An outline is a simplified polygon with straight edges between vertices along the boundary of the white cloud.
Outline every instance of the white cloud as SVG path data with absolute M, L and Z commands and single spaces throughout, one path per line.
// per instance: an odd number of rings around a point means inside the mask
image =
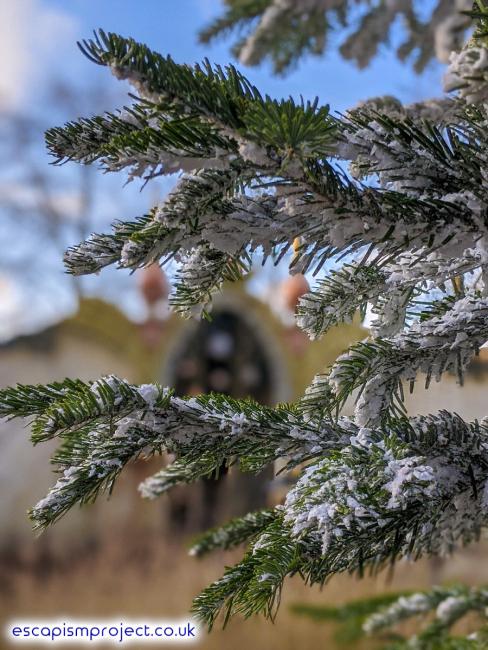
M 77 23 L 73 16 L 48 6 L 41 0 L 5 0 L 0 3 L 0 109 L 15 109 L 26 99 L 29 86 L 40 80 L 54 57 L 59 57 L 64 46 L 72 45 L 77 29 Z

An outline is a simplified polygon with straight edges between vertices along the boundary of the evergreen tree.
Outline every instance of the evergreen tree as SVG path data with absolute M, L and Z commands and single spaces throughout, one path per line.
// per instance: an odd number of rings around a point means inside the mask
M 488 2 L 479 0 L 471 14 L 476 30 L 464 48 L 451 56 L 444 99 L 405 106 L 392 98 L 373 99 L 337 119 L 322 105 L 265 97 L 233 67 L 179 65 L 133 40 L 102 32 L 79 46 L 87 57 L 135 87 L 134 103 L 118 112 L 73 122 L 47 132 L 47 145 L 58 163 L 73 160 L 146 180 L 175 171 L 184 172 L 175 189 L 147 214 L 130 222 L 117 222 L 110 234 L 95 234 L 65 254 L 66 268 L 75 275 L 97 272 L 111 263 L 132 270 L 156 262 L 176 261 L 179 268 L 172 304 L 182 315 L 208 314 L 213 293 L 225 282 L 246 274 L 258 252 L 280 264 L 298 237 L 301 243 L 291 262 L 292 271 L 318 274 L 327 261 L 328 272 L 299 303 L 298 323 L 313 338 L 370 306 L 375 315 L 369 339 L 352 346 L 325 374 L 318 376 L 300 401 L 272 408 L 216 394 L 182 399 L 156 383 L 136 386 L 111 375 L 90 383 L 71 379 L 46 385 L 20 385 L 0 391 L 0 416 L 32 418 L 32 442 L 60 441 L 53 459 L 59 471 L 58 481 L 30 513 L 36 528 L 45 529 L 76 504 L 90 501 L 112 486 L 128 462 L 169 450 L 177 459 L 141 485 L 142 497 L 155 498 L 173 486 L 209 476 L 225 463 L 253 473 L 283 458 L 286 472 L 301 467 L 301 474 L 282 505 L 242 517 L 203 535 L 190 550 L 195 555 L 248 543 L 244 558 L 194 600 L 194 613 L 211 628 L 219 612 L 248 616 L 258 612 L 274 617 L 285 577 L 298 573 L 308 584 L 323 583 L 336 573 L 375 571 L 403 557 L 442 555 L 476 539 L 488 522 L 488 420 L 467 422 L 450 411 L 408 418 L 403 402 L 404 386 L 413 390 L 420 372 L 428 382 L 455 371 L 461 383 L 466 367 L 488 339 L 487 269 L 488 265 Z M 461 640 L 450 638 L 450 626 L 468 611 L 484 612 L 487 591 L 462 589 L 407 596 L 365 621 L 371 631 L 420 612 L 437 610 L 434 627 L 408 641 L 408 647 L 483 647 L 481 637 Z M 354 417 L 345 417 L 340 411 L 350 395 L 357 397 Z

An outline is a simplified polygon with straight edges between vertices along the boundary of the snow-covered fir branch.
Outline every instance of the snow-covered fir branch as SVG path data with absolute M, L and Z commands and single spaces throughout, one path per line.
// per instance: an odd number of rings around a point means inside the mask
M 295 270 L 320 269 L 328 259 L 350 252 L 362 256 L 366 246 L 375 246 L 377 266 L 397 257 L 399 252 L 417 262 L 414 271 L 422 279 L 424 263 L 435 254 L 452 261 L 451 268 L 469 249 L 483 255 L 487 221 L 486 107 L 467 108 L 463 100 L 450 99 L 448 112 L 434 103 L 405 109 L 393 100 L 369 102 L 353 110 L 341 119 L 330 118 L 327 107 L 265 98 L 234 69 L 181 66 L 128 39 L 101 33 L 99 39 L 82 45 L 88 56 L 137 84 L 142 100 L 121 114 L 83 120 L 48 132 L 48 145 L 58 160 L 74 157 L 82 162 L 101 162 L 105 168 L 119 169 L 127 165 L 131 174 L 152 175 L 196 165 L 161 205 L 135 223 L 115 223 L 113 235 L 94 235 L 67 253 L 66 264 L 72 273 L 92 272 L 111 262 L 133 268 L 159 260 L 177 259 L 183 267 L 179 277 L 184 278 L 175 303 L 181 311 L 201 311 L 227 274 L 206 272 L 189 283 L 191 260 L 236 255 L 243 260 L 255 250 L 267 256 L 278 249 L 280 259 L 299 235 L 303 244 L 293 262 Z M 400 319 L 376 328 L 380 334 L 390 334 L 403 323 Z M 349 163 L 350 176 L 346 177 L 335 168 L 336 161 Z M 404 289 L 397 289 L 391 305 L 405 304 Z M 377 187 L 362 184 L 364 179 L 376 179 Z M 432 119 L 417 120 L 423 109 Z M 344 305 L 345 317 L 356 307 Z M 413 281 L 408 294 L 417 295 Z M 188 113 L 185 120 L 174 116 Z
M 200 535 L 193 541 L 188 554 L 195 556 L 201 556 L 210 552 L 216 549 L 223 549 L 227 550 L 247 542 L 258 534 L 276 519 L 276 513 L 274 509 L 270 509 L 246 514 L 242 517 L 236 518 L 232 520 L 223 526 L 211 529 Z
M 193 116 L 186 118 L 162 115 L 144 105 L 123 109 L 119 114 L 107 113 L 101 116 L 69 123 L 63 128 L 53 128 L 46 132 L 46 144 L 59 163 L 71 160 L 87 164 L 97 162 L 104 171 L 114 172 L 129 170 L 129 180 L 135 177 L 150 178 L 163 174 L 171 174 L 185 169 L 190 171 L 205 165 L 208 158 L 215 168 L 228 166 L 229 159 L 235 158 L 236 144 L 216 132 L 212 127 Z
M 476 650 L 486 647 L 487 637 L 486 624 L 483 631 L 476 632 L 463 636 L 451 635 L 451 628 L 457 623 L 468 615 L 476 615 L 481 621 L 486 623 L 486 608 L 488 604 L 488 589 L 470 587 L 456 586 L 448 588 L 436 587 L 428 592 L 421 592 L 399 597 L 397 601 L 386 607 L 381 608 L 376 612 L 368 617 L 363 625 L 365 632 L 369 634 L 379 633 L 395 627 L 399 623 L 422 616 L 424 618 L 433 613 L 435 617 L 414 636 L 400 646 L 414 650 L 425 650 L 432 647 L 461 648 L 472 648 Z
M 404 328 L 405 318 L 399 320 L 398 317 L 408 305 L 416 288 L 418 292 L 429 293 L 435 289 L 442 291 L 449 280 L 472 272 L 484 266 L 488 260 L 484 248 L 473 250 L 465 250 L 461 258 L 446 258 L 436 253 L 421 249 L 415 253 L 405 253 L 383 265 L 372 263 L 344 264 L 336 271 L 332 271 L 310 292 L 300 298 L 297 313 L 297 324 L 309 334 L 311 338 L 317 338 L 324 334 L 330 327 L 338 323 L 350 321 L 358 309 L 364 313 L 368 304 L 373 307 L 378 319 L 371 325 L 374 336 L 391 336 Z M 388 320 L 392 318 L 396 321 L 396 327 Z
M 455 373 L 461 384 L 465 368 L 479 349 L 488 339 L 488 302 L 475 293 L 453 302 L 444 314 L 414 323 L 407 329 L 390 338 L 378 339 L 372 342 L 360 343 L 351 347 L 349 351 L 339 357 L 332 368 L 328 379 L 340 401 L 360 387 L 361 393 L 357 401 L 355 416 L 357 423 L 365 425 L 375 424 L 387 415 L 394 404 L 395 397 L 401 397 L 401 380 L 413 386 L 419 372 L 425 374 L 427 386 L 433 377 L 438 382 L 445 371 Z
M 473 10 L 472 0 L 438 0 L 429 7 L 428 15 L 420 18 L 423 3 L 417 0 L 357 0 L 353 2 L 346 0 L 266 0 L 259 2 L 248 0 L 225 0 L 226 11 L 199 34 L 204 43 L 235 29 L 241 36 L 233 49 L 243 64 L 256 65 L 265 59 L 271 59 L 276 72 L 283 73 L 293 66 L 300 58 L 308 54 L 319 55 L 323 54 L 334 31 L 348 27 L 349 34 L 339 47 L 344 58 L 355 62 L 358 67 L 363 68 L 369 64 L 383 44 L 389 44 L 389 35 L 395 23 L 401 18 L 404 39 L 397 50 L 397 57 L 403 61 L 415 56 L 414 67 L 417 72 L 421 72 L 434 57 L 446 63 L 451 52 L 461 47 L 464 35 L 471 22 L 465 12 Z
M 252 555 L 266 547 L 268 531 L 280 518 L 280 533 L 305 554 L 318 553 L 321 568 L 313 581 L 323 581 L 332 572 L 359 569 L 366 561 L 378 565 L 394 556 L 444 553 L 477 537 L 488 516 L 488 491 L 485 468 L 488 461 L 488 432 L 484 424 L 467 422 L 446 412 L 417 418 L 391 420 L 388 429 L 364 429 L 347 418 L 316 420 L 288 407 L 273 409 L 248 401 L 237 401 L 221 396 L 180 399 L 157 385 L 134 386 L 112 376 L 90 383 L 68 382 L 47 387 L 23 386 L 0 391 L 0 414 L 12 416 L 27 416 L 26 404 L 32 403 L 34 442 L 60 437 L 62 443 L 53 458 L 61 475 L 46 497 L 33 507 L 32 518 L 40 528 L 52 523 L 76 503 L 83 503 L 113 484 L 128 461 L 169 450 L 177 460 L 141 485 L 143 496 L 154 498 L 176 484 L 193 481 L 238 458 L 242 470 L 256 472 L 279 458 L 287 460 L 289 468 L 313 459 L 287 497 L 284 506 L 256 520 L 239 520 L 205 538 L 205 545 L 228 547 L 234 540 L 255 536 Z M 269 583 L 268 597 L 291 570 L 281 567 Z M 294 566 L 306 566 L 305 560 L 294 559 Z
M 145 496 L 152 496 L 179 482 L 192 481 L 200 476 L 209 475 L 224 462 L 231 462 L 238 456 L 241 467 L 250 471 L 258 471 L 281 456 L 289 456 L 288 460 L 295 465 L 330 449 L 339 448 L 348 432 L 333 422 L 319 428 L 313 423 L 304 420 L 299 411 L 265 408 L 253 402 L 239 402 L 219 395 L 186 399 L 172 397 L 171 392 L 156 385 L 133 386 L 111 375 L 90 384 L 83 382 L 56 384 L 43 391 L 39 386 L 22 386 L 0 392 L 0 415 L 17 416 L 36 415 L 32 430 L 35 444 L 55 437 L 77 441 L 75 445 L 61 445 L 53 459 L 59 466 L 61 477 L 45 499 L 35 506 L 32 512 L 33 518 L 40 527 L 50 524 L 77 502 L 83 502 L 112 483 L 126 464 L 142 455 L 151 455 L 165 450 L 178 455 L 175 466 L 150 479 L 141 490 Z M 256 442 L 265 440 L 267 445 L 256 446 Z M 184 471 L 183 463 L 193 471 Z M 32 404 L 28 412 L 26 402 Z

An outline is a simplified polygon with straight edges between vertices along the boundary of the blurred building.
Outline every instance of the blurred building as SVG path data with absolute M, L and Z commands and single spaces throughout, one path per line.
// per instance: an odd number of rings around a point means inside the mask
M 216 391 L 239 397 L 250 396 L 262 403 L 271 405 L 299 397 L 317 372 L 322 371 L 354 341 L 364 337 L 365 331 L 355 323 L 334 329 L 319 341 L 312 342 L 285 318 L 279 319 L 265 303 L 249 296 L 243 283 L 230 285 L 215 300 L 211 321 L 184 320 L 167 311 L 168 284 L 157 266 L 141 274 L 140 289 L 146 302 L 149 317 L 141 324 L 132 323 L 114 306 L 96 299 L 82 299 L 77 315 L 34 335 L 19 337 L 0 347 L 0 386 L 18 383 L 42 383 L 67 376 L 94 379 L 106 374 L 115 374 L 136 383 L 155 381 L 174 387 L 179 395 Z M 102 496 L 96 504 L 70 513 L 32 547 L 55 550 L 68 544 L 97 544 L 107 531 L 119 530 L 127 534 L 191 533 L 262 505 L 276 497 L 269 494 L 271 475 L 256 477 L 240 474 L 234 467 L 217 481 L 209 479 L 192 486 L 174 489 L 171 494 L 153 502 L 143 502 L 136 488 L 139 482 L 169 460 L 158 458 L 147 462 L 138 462 L 123 473 L 108 504 Z M 48 461 L 55 443 L 46 443 L 33 448 L 29 439 L 29 430 L 22 421 L 12 421 L 2 426 L 0 438 L 0 489 L 3 495 L 0 507 L 0 549 L 32 545 L 33 536 L 25 510 L 43 497 L 54 478 Z M 285 313 L 293 311 L 298 299 L 307 289 L 305 278 L 296 275 L 277 286 L 275 292 Z
M 366 331 L 356 324 L 335 327 L 322 340 L 312 342 L 287 319 L 308 286 L 302 276 L 289 278 L 276 287 L 275 293 L 285 318 L 277 317 L 266 303 L 249 296 L 243 283 L 230 285 L 216 298 L 211 321 L 184 320 L 167 311 L 169 286 L 157 266 L 141 275 L 140 289 L 146 302 L 148 317 L 141 325 L 131 322 L 114 306 L 96 299 L 82 299 L 77 315 L 34 335 L 19 337 L 0 347 L 0 386 L 18 383 L 41 383 L 69 376 L 92 380 L 107 374 L 115 374 L 136 383 L 155 381 L 174 387 L 178 395 L 190 395 L 213 391 L 221 392 L 237 397 L 249 396 L 262 403 L 270 405 L 299 398 L 316 373 L 324 370 L 353 342 L 365 337 Z M 192 533 L 279 499 L 287 488 L 267 473 L 257 477 L 241 474 L 234 466 L 229 472 L 223 467 L 218 480 L 208 479 L 191 486 L 178 488 L 152 503 L 141 499 L 136 486 L 171 458 L 157 458 L 136 463 L 124 471 L 109 502 L 102 496 L 95 504 L 72 512 L 35 542 L 26 511 L 44 495 L 54 480 L 49 461 L 55 442 L 32 446 L 28 429 L 22 421 L 12 421 L 2 425 L 0 436 L 0 549 L 8 559 L 13 549 L 31 554 L 47 553 L 55 555 L 69 544 L 72 548 L 102 544 L 105 535 L 118 531 L 124 535 L 176 537 Z M 425 391 L 420 377 L 413 393 L 405 398 L 410 414 L 433 412 L 441 408 L 448 408 L 469 419 L 482 418 L 488 378 L 488 350 L 483 348 L 467 374 L 464 388 L 458 385 L 454 376 L 448 375 Z

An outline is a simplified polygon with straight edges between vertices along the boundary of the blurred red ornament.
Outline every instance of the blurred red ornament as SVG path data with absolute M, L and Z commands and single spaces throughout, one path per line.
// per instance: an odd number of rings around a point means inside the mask
M 140 286 L 141 292 L 149 306 L 153 306 L 160 301 L 168 298 L 170 291 L 170 286 L 165 274 L 158 264 L 152 264 L 144 269 L 140 276 Z
M 281 285 L 280 290 L 283 305 L 291 312 L 295 312 L 300 297 L 309 292 L 310 288 L 309 284 L 306 278 L 303 274 L 297 274 L 287 278 Z

